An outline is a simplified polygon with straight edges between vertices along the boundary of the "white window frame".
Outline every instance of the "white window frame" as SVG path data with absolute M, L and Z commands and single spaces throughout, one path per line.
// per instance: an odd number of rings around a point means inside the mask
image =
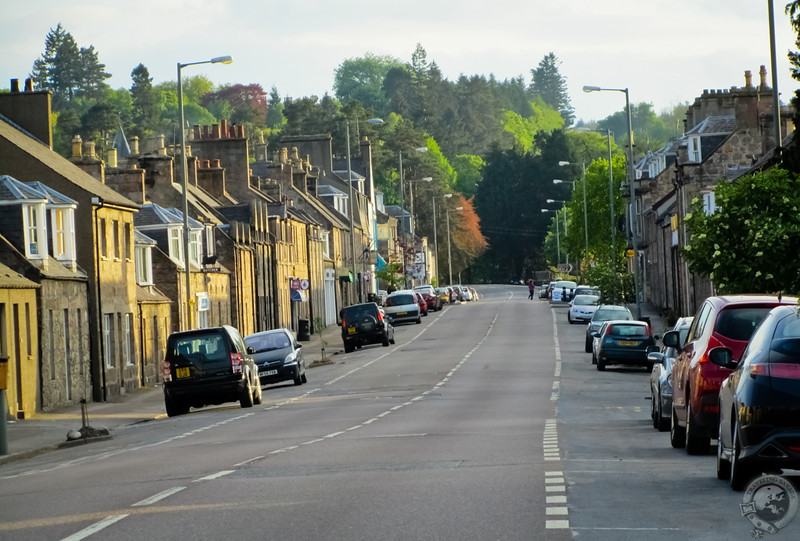
M 322 246 L 323 256 L 327 258 L 331 258 L 330 249 L 330 231 L 322 231 L 320 235 Z
M 690 162 L 699 163 L 702 161 L 701 139 L 699 135 L 693 135 L 688 138 L 688 158 Z
M 153 285 L 152 258 L 152 247 L 147 245 L 135 246 L 135 253 L 136 275 L 137 282 L 141 285 Z
M 23 205 L 23 228 L 26 257 L 30 259 L 44 259 L 48 256 L 46 216 L 44 203 L 37 203 Z
M 184 259 L 183 254 L 182 229 L 178 227 L 173 227 L 168 229 L 169 243 L 170 257 L 178 262 L 183 263 Z
M 202 230 L 190 230 L 189 235 L 189 245 L 190 263 L 199 267 L 201 264 L 202 240 Z
M 114 314 L 108 313 L 103 315 L 103 343 L 106 368 L 115 368 L 114 362 L 113 349 L 114 344 L 113 341 L 113 326 Z
M 52 207 L 50 210 L 51 228 L 52 228 L 51 234 L 53 249 L 53 257 L 60 261 L 72 262 L 76 260 L 76 248 L 74 218 L 74 208 Z
M 215 227 L 212 225 L 208 225 L 204 227 L 204 232 L 206 244 L 206 255 L 212 256 L 216 253 L 215 246 L 215 236 L 214 231 Z
M 126 366 L 130 367 L 134 366 L 133 357 L 133 349 L 132 345 L 133 337 L 133 316 L 130 312 L 123 315 L 124 327 L 124 345 L 123 343 Z
M 703 193 L 703 210 L 706 215 L 711 215 L 715 213 L 718 208 L 716 204 L 715 197 L 715 192 Z

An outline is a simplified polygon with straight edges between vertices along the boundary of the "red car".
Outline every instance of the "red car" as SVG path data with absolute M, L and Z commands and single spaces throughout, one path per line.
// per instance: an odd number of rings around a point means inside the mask
M 414 289 L 417 293 L 421 294 L 426 302 L 428 311 L 438 311 L 442 309 L 442 300 L 436 293 L 433 287 L 429 285 L 424 286 L 416 286 Z
M 420 308 L 420 312 L 422 316 L 428 316 L 428 306 L 426 301 L 423 297 L 418 291 L 412 290 L 412 293 L 417 301 Z
M 696 314 L 686 337 L 686 344 L 681 344 L 677 330 L 666 333 L 663 339 L 665 346 L 679 348 L 679 354 L 674 362 L 671 375 L 673 392 L 670 439 L 671 445 L 676 448 L 686 448 L 687 454 L 706 454 L 709 450 L 710 440 L 717 437 L 719 426 L 719 405 L 718 396 L 721 383 L 732 371 L 710 362 L 708 353 L 712 348 L 723 346 L 730 349 L 734 360 L 738 362 L 754 330 L 771 309 L 780 305 L 796 305 L 798 298 L 750 295 L 711 297 L 707 298 Z

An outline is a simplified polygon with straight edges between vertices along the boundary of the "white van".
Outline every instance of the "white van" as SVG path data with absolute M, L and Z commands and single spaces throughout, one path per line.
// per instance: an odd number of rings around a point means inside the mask
M 551 303 L 562 302 L 567 302 L 572 299 L 574 290 L 577 286 L 577 282 L 562 280 L 556 282 L 553 287 L 551 299 Z

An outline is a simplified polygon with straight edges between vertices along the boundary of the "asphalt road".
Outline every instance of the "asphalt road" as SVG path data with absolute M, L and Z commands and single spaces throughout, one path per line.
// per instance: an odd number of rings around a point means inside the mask
M 670 447 L 667 434 L 654 431 L 650 423 L 646 372 L 611 368 L 597 373 L 583 349 L 584 325 L 568 325 L 564 308 L 528 298 L 525 286 L 485 286 L 481 301 L 452 306 L 423 319 L 423 324 L 398 326 L 394 347 L 371 346 L 335 357 L 335 364 L 310 369 L 306 386 L 281 385 L 265 388 L 263 405 L 244 410 L 235 405 L 207 408 L 184 415 L 120 429 L 113 440 L 63 450 L 5 466 L 0 474 L 0 539 L 175 539 L 382 540 L 749 539 L 752 527 L 740 514 L 741 495 L 714 478 L 714 456 L 691 457 Z M 791 526 L 774 537 L 799 538 Z

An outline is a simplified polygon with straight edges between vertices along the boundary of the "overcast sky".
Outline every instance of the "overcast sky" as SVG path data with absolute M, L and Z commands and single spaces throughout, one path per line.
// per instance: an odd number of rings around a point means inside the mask
M 60 22 L 82 48 L 92 44 L 113 77 L 107 81 L 114 88 L 131 88 L 130 71 L 143 62 L 156 83 L 176 79 L 176 65 L 231 54 L 235 63 L 186 67 L 183 75 L 203 74 L 216 83 L 260 83 L 267 92 L 274 85 L 284 98 L 332 93 L 333 72 L 344 60 L 366 54 L 390 55 L 408 63 L 418 42 L 426 49 L 429 62 L 435 61 L 448 79 L 455 80 L 459 75 L 492 74 L 500 80 L 522 75 L 529 83 L 531 71 L 550 50 L 559 57 L 577 119 L 601 119 L 624 108 L 624 96 L 616 93 L 582 93 L 583 85 L 630 89 L 631 101 L 652 103 L 657 112 L 700 95 L 704 89 L 723 89 L 744 85 L 744 70 L 752 70 L 756 81 L 760 64 L 770 69 L 768 0 L 406 0 L 398 3 L 381 0 L 314 0 L 287 2 L 248 0 L 26 0 L 19 2 L 0 0 L 3 6 L 0 21 L 0 88 L 9 88 L 10 78 L 24 79 L 44 49 L 45 35 Z M 786 0 L 775 2 L 779 89 L 786 102 L 800 85 L 790 77 L 786 52 L 794 47 L 795 38 L 784 11 Z

